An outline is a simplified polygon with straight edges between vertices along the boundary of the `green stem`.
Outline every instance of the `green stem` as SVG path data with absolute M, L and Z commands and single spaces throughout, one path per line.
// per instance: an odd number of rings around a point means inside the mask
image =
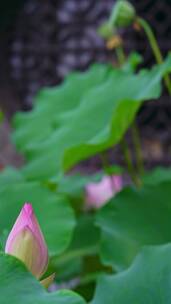
M 143 159 L 141 151 L 141 146 L 139 134 L 138 129 L 135 122 L 132 125 L 132 132 L 133 140 L 135 148 L 136 157 L 138 170 L 141 175 L 144 172 Z M 132 163 L 131 153 L 127 144 L 126 140 L 125 139 L 123 144 L 122 142 L 122 149 L 124 150 L 125 160 L 126 161 L 129 172 L 130 173 L 133 180 L 136 184 L 137 186 L 137 178 L 134 171 L 134 167 Z M 122 46 L 116 48 L 116 53 L 118 60 L 119 64 L 122 65 L 125 63 L 126 57 Z M 140 184 L 138 180 L 138 185 Z M 126 152 L 125 150 L 126 148 Z
M 72 262 L 73 259 L 83 257 L 87 255 L 93 255 L 97 254 L 98 250 L 98 246 L 95 244 L 94 246 L 87 248 L 82 249 L 80 248 L 76 249 L 72 251 L 67 252 L 67 253 L 60 256 L 55 256 L 51 258 L 51 262 L 56 266 L 61 265 L 68 262 Z
M 95 282 L 98 278 L 99 276 L 104 274 L 104 272 L 100 271 L 96 271 L 98 272 L 88 274 L 83 277 L 80 278 L 80 282 L 79 284 L 80 286 L 89 284 Z
M 137 18 L 137 21 L 144 30 L 144 31 L 146 34 L 150 44 L 152 50 L 155 57 L 156 61 L 158 64 L 162 64 L 163 62 L 163 57 L 158 44 L 157 40 L 151 27 L 147 21 L 141 18 Z M 170 78 L 168 74 L 167 73 L 164 77 L 164 81 L 169 94 L 170 96 L 171 94 L 171 82 Z
M 121 66 L 125 63 L 126 58 L 125 57 L 124 51 L 122 46 L 119 46 L 115 49 L 118 61 Z
M 126 162 L 129 174 L 132 179 L 132 180 L 137 187 L 141 186 L 140 185 L 140 181 L 135 172 L 132 159 L 130 150 L 129 149 L 128 145 L 125 138 L 123 137 L 121 142 L 121 146 L 123 151 L 125 162 Z
M 110 165 L 110 163 L 107 156 L 105 152 L 101 152 L 103 153 L 100 153 L 100 157 L 102 162 L 102 165 L 104 172 L 107 172 L 107 169 Z

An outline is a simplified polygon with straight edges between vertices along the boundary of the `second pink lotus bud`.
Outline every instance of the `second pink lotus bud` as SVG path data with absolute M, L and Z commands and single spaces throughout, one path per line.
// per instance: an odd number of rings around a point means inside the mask
M 96 209 L 101 207 L 109 200 L 114 196 L 115 196 L 117 192 L 118 192 L 122 189 L 123 185 L 122 178 L 120 175 L 115 175 L 111 176 L 104 176 L 100 182 L 96 183 L 90 183 L 86 186 L 85 191 L 85 196 L 86 204 L 87 208 L 94 208 Z

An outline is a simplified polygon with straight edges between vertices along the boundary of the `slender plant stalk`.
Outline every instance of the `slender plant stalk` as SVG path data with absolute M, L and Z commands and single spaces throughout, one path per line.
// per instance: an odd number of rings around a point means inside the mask
M 147 21 L 142 18 L 139 18 L 138 16 L 137 21 L 139 25 L 143 28 L 146 35 L 148 39 L 152 50 L 155 57 L 156 61 L 158 64 L 162 64 L 163 62 L 163 57 L 158 44 L 157 40 L 151 27 Z M 171 82 L 170 78 L 168 74 L 167 73 L 164 77 L 164 81 L 169 94 L 170 96 L 171 94 Z
M 123 138 L 121 142 L 121 146 L 123 151 L 124 157 L 127 167 L 129 173 L 135 185 L 138 186 L 140 185 L 140 183 L 137 176 L 136 175 L 133 164 L 131 153 L 128 145 L 125 138 Z M 110 165 L 110 164 L 107 157 L 105 153 L 100 153 L 100 157 L 102 162 L 103 169 L 108 175 L 108 171 L 107 169 Z M 113 185 L 113 181 L 111 178 L 112 183 Z
M 110 165 L 110 163 L 107 156 L 105 152 L 101 152 L 100 155 L 101 160 L 103 168 L 104 171 L 107 172 L 107 169 Z
M 84 276 L 85 277 L 80 277 L 80 279 L 79 286 L 83 286 L 94 282 L 97 280 L 99 276 L 104 274 L 104 272 L 102 271 L 98 271 L 94 273 L 89 273 Z
M 117 57 L 120 67 L 121 66 L 125 63 L 126 59 L 124 51 L 122 46 L 119 46 L 115 49 Z
M 111 186 L 113 190 L 115 190 L 115 186 L 113 180 L 112 175 L 113 174 L 109 173 L 110 162 L 106 153 L 107 152 L 102 152 L 101 154 L 100 152 L 100 157 L 102 162 L 102 166 L 104 171 L 110 178 L 111 182 Z
M 123 136 L 123 139 L 121 141 L 121 145 L 124 156 L 125 161 L 127 165 L 128 171 L 129 174 L 132 179 L 132 180 L 137 187 L 138 187 L 142 184 L 141 183 L 134 169 L 133 163 L 130 150 L 125 138 Z
M 141 146 L 139 131 L 135 121 L 134 122 L 132 125 L 132 133 L 133 141 L 135 149 L 136 159 L 137 168 L 140 175 L 144 173 L 144 168 Z M 122 46 L 120 46 L 116 48 L 116 53 L 118 60 L 119 64 L 122 65 L 124 64 L 126 59 L 125 56 L 124 51 Z M 129 171 L 132 175 L 133 174 L 134 168 L 132 164 L 133 169 L 132 168 L 130 172 L 130 162 L 132 163 L 132 159 L 129 160 L 129 165 L 127 162 L 127 167 L 129 166 Z M 131 153 L 129 150 L 129 154 L 128 151 L 125 153 L 124 153 L 126 157 L 125 160 L 128 161 L 129 156 L 131 159 Z M 124 150 L 126 145 L 127 145 L 127 151 L 129 148 L 125 140 L 124 145 L 123 143 L 122 147 Z M 135 172 L 134 174 L 134 181 L 135 179 Z M 133 176 L 132 177 L 133 179 Z M 137 182 L 136 183 L 137 185 Z

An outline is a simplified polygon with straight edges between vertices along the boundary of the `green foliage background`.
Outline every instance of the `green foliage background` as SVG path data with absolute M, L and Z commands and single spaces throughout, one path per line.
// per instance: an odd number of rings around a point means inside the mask
M 3 251 L 5 239 L 11 228 L 24 202 L 28 200 L 32 203 L 46 239 L 49 250 L 50 260 L 48 272 L 56 271 L 56 283 L 75 278 L 79 279 L 79 283 L 75 288 L 87 301 L 93 297 L 92 304 L 108 303 L 127 304 L 131 303 L 143 304 L 170 303 L 171 298 L 170 287 L 170 280 L 171 270 L 170 266 L 171 244 L 165 245 L 171 242 L 171 177 L 170 170 L 160 168 L 142 177 L 143 186 L 137 189 L 133 186 L 127 187 L 97 212 L 85 212 L 84 186 L 92 180 L 97 181 L 103 176 L 103 172 L 93 176 L 65 176 L 66 172 L 81 161 L 99 153 L 103 152 L 119 143 L 134 120 L 137 113 L 143 103 L 151 99 L 156 99 L 162 94 L 162 77 L 171 70 L 171 58 L 170 54 L 162 64 L 154 67 L 150 70 L 144 69 L 136 73 L 131 60 L 122 68 L 115 68 L 109 65 L 95 65 L 84 73 L 72 73 L 61 86 L 43 90 L 37 95 L 34 108 L 28 113 L 18 113 L 14 118 L 13 125 L 14 129 L 13 140 L 17 148 L 25 157 L 26 161 L 21 169 L 8 168 L 0 174 L 0 218 L 1 246 Z M 84 304 L 84 300 L 78 295 L 70 291 L 61 291 L 49 294 L 40 285 L 28 272 L 18 260 L 1 253 L 0 258 L 0 298 L 3 304 L 10 303 L 35 303 Z M 98 281 L 95 293 L 94 281 L 103 273 Z M 121 170 L 115 166 L 113 170 Z

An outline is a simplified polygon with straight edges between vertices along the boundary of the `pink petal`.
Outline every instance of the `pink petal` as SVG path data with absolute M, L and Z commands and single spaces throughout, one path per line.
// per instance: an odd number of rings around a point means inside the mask
M 110 199 L 119 191 L 121 190 L 122 186 L 122 180 L 121 176 L 117 176 L 113 175 L 114 176 L 104 176 L 99 183 L 89 183 L 86 187 L 85 189 L 86 193 L 86 203 L 87 207 L 90 207 L 99 208 L 102 206 Z
M 5 252 L 9 254 L 13 255 L 13 248 L 17 245 L 13 243 L 17 240 L 18 235 L 21 235 L 21 233 L 26 227 L 30 230 L 33 235 L 33 236 L 37 243 L 37 247 L 39 248 L 39 253 L 35 255 L 35 259 L 34 263 L 40 266 L 38 272 L 40 277 L 45 271 L 47 267 L 48 263 L 48 251 L 44 238 L 37 220 L 34 214 L 34 212 L 31 204 L 27 203 L 25 203 L 8 237 L 5 248 Z

